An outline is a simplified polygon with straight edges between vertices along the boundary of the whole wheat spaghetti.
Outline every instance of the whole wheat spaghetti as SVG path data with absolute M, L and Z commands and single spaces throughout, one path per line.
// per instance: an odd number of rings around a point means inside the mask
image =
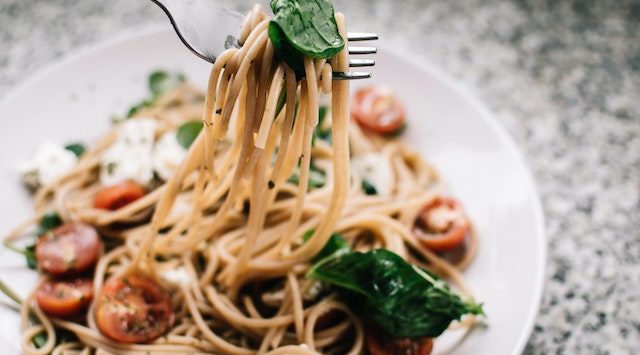
M 398 140 L 379 137 L 350 122 L 349 82 L 331 80 L 332 71 L 348 71 L 347 54 L 344 49 L 331 60 L 304 58 L 304 78 L 299 81 L 292 69 L 277 59 L 267 32 L 269 17 L 257 6 L 248 14 L 240 39 L 241 47 L 229 49 L 218 58 L 211 71 L 206 95 L 186 84 L 170 92 L 132 118 L 148 117 L 157 120 L 156 138 L 195 116 L 202 117 L 204 127 L 171 179 L 154 187 L 151 193 L 113 212 L 92 207 L 92 197 L 100 189 L 99 174 L 100 157 L 114 142 L 118 127 L 106 134 L 79 162 L 77 167 L 51 184 L 41 187 L 35 197 L 36 215 L 11 233 L 7 240 L 19 239 L 45 212 L 54 210 L 66 221 L 76 221 L 94 226 L 109 243 L 94 270 L 94 295 L 100 293 L 107 278 L 134 273 L 150 275 L 170 292 L 175 321 L 164 335 L 146 344 L 125 344 L 103 336 L 95 322 L 95 298 L 85 319 L 71 320 L 48 316 L 39 308 L 32 295 L 24 300 L 22 310 L 22 350 L 27 354 L 189 354 L 212 353 L 241 354 L 267 353 L 271 354 L 364 353 L 364 331 L 362 321 L 332 292 L 317 292 L 319 282 L 304 277 L 314 258 L 334 233 L 341 233 L 355 250 L 388 249 L 408 260 L 453 281 L 465 294 L 470 294 L 460 273 L 473 259 L 477 245 L 477 235 L 471 232 L 465 254 L 455 265 L 421 245 L 411 229 L 422 208 L 442 192 L 439 175 L 418 154 Z M 367 195 L 360 189 L 363 177 L 350 168 L 350 159 L 369 153 L 379 154 L 390 164 L 392 177 L 386 195 Z M 321 100 L 330 101 L 330 111 L 322 124 L 331 129 L 331 143 L 313 138 Z M 327 177 L 323 187 L 309 188 L 312 165 Z M 329 326 L 321 326 L 323 316 L 331 313 L 338 316 Z M 34 337 L 44 333 L 48 340 L 39 348 L 34 345 Z M 58 342 L 62 329 L 72 334 L 72 341 Z M 344 17 L 336 13 L 340 33 L 345 36 Z M 183 276 L 176 280 L 165 275 L 176 271 Z M 470 326 L 473 322 L 471 316 L 458 326 Z M 286 92 L 280 110 L 278 102 L 282 92 Z M 298 183 L 288 179 L 297 173 Z

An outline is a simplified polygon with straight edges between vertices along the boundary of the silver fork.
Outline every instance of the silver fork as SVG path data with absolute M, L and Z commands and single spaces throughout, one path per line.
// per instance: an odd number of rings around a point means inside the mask
M 244 17 L 240 13 L 223 8 L 216 0 L 150 0 L 161 8 L 166 13 L 181 41 L 194 53 L 201 58 L 212 63 L 224 50 L 234 46 L 239 46 L 237 38 Z M 334 79 L 346 80 L 371 78 L 371 72 L 349 71 L 347 72 L 333 72 Z M 369 33 L 349 32 L 347 37 L 349 42 L 376 40 L 378 38 L 377 34 Z M 377 51 L 376 47 L 364 46 L 348 46 L 349 54 L 354 55 L 375 54 Z M 376 65 L 373 59 L 353 59 L 349 58 L 349 67 L 364 67 Z

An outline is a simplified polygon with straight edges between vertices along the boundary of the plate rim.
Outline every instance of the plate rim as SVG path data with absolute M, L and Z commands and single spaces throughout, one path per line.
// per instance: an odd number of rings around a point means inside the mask
M 536 181 L 523 152 L 487 105 L 466 85 L 449 74 L 425 57 L 412 55 L 407 49 L 395 43 L 388 42 L 380 47 L 387 51 L 392 51 L 393 55 L 423 70 L 470 104 L 483 120 L 497 136 L 508 152 L 524 172 L 525 185 L 528 186 L 535 228 L 536 246 L 538 253 L 534 295 L 522 330 L 511 355 L 517 355 L 523 352 L 531 336 L 540 308 L 546 284 L 546 267 L 548 258 L 546 224 L 540 195 Z M 148 36 L 174 32 L 164 24 L 158 23 L 120 31 L 113 35 L 75 47 L 61 56 L 53 59 L 51 63 L 42 65 L 26 76 L 22 82 L 8 87 L 7 93 L 0 100 L 0 109 L 37 81 L 60 68 L 93 52 L 109 47 Z
M 525 323 L 512 354 L 517 355 L 523 352 L 531 336 L 537 317 L 539 313 L 546 284 L 547 248 L 547 236 L 545 219 L 540 194 L 534 176 L 522 151 L 508 132 L 498 120 L 494 113 L 487 106 L 468 86 L 457 80 L 426 58 L 418 59 L 415 55 L 411 55 L 405 48 L 393 43 L 390 43 L 383 48 L 393 50 L 395 55 L 430 74 L 465 100 L 476 110 L 484 121 L 497 135 L 499 140 L 504 143 L 509 153 L 514 157 L 516 162 L 523 170 L 531 198 L 535 228 L 536 244 L 539 254 L 537 276 L 535 283 L 535 292 L 532 304 L 527 315 Z

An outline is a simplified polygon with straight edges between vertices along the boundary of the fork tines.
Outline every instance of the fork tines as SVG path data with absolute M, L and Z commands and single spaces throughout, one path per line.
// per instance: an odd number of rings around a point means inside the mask
M 370 72 L 353 72 L 333 72 L 333 78 L 341 80 L 363 79 L 372 77 Z M 354 32 L 348 32 L 347 37 L 349 42 L 378 40 L 378 35 L 374 33 Z M 348 53 L 353 55 L 372 54 L 377 53 L 377 47 L 359 46 L 348 46 Z M 349 67 L 361 67 L 374 66 L 376 62 L 372 59 L 349 59 Z

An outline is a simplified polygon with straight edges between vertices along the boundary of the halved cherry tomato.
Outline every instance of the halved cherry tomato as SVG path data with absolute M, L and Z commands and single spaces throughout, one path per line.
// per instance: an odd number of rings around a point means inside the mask
M 367 328 L 365 334 L 366 347 L 370 355 L 430 355 L 433 348 L 433 339 L 428 337 L 406 338 L 393 338 L 373 328 Z
M 438 197 L 424 207 L 414 226 L 414 233 L 423 244 L 428 248 L 434 251 L 446 251 L 454 249 L 463 243 L 466 235 L 470 232 L 470 224 L 459 202 L 451 198 L 443 197 Z
M 402 129 L 405 124 L 405 111 L 404 106 L 397 98 L 390 89 L 380 86 L 368 86 L 357 91 L 352 100 L 351 109 L 351 114 L 362 127 L 380 134 L 392 134 Z
M 35 297 L 38 305 L 42 311 L 49 315 L 60 317 L 68 317 L 76 315 L 87 308 L 93 297 L 93 284 L 91 279 L 81 278 L 73 280 L 62 281 L 47 280 L 40 285 L 36 291 Z
M 98 328 L 105 336 L 122 343 L 145 343 L 165 334 L 173 324 L 175 317 L 172 309 L 168 292 L 152 279 L 144 276 L 131 275 L 109 279 L 104 286 L 97 301 L 96 318 Z
M 125 206 L 137 200 L 145 195 L 146 193 L 145 189 L 140 185 L 131 181 L 127 181 L 122 183 L 106 187 L 97 192 L 94 198 L 94 208 L 109 210 L 113 211 Z
M 39 237 L 36 246 L 36 258 L 42 270 L 56 276 L 64 276 L 85 271 L 89 269 L 95 265 L 99 257 L 102 247 L 102 243 L 96 230 L 92 227 L 88 225 L 77 223 L 67 223 L 52 230 Z

